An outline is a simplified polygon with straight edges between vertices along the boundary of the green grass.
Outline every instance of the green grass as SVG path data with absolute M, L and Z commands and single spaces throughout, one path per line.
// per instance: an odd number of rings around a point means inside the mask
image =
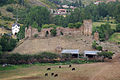
M 116 43 L 120 42 L 120 33 L 115 33 L 110 37 L 109 41 L 111 42 L 115 42 Z
M 34 66 L 49 66 L 62 65 L 76 64 L 82 64 L 89 63 L 93 63 L 97 61 L 92 61 L 80 60 L 76 59 L 78 60 L 65 61 L 61 62 L 49 63 L 41 63 L 27 64 L 15 65 L 11 65 L 4 67 L 3 68 L 1 64 L 0 67 L 0 71 L 5 71 L 17 69 L 22 68 L 26 68 Z
M 101 24 L 105 24 L 107 22 L 93 22 L 93 28 L 98 27 L 96 26 L 101 26 Z M 110 24 L 112 29 L 116 29 L 116 24 L 110 23 L 108 24 Z

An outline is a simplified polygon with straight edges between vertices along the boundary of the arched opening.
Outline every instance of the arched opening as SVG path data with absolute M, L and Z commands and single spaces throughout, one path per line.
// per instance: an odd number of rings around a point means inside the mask
M 60 35 L 64 35 L 62 31 L 60 31 Z
M 49 33 L 50 32 L 46 31 L 45 37 L 48 37 Z

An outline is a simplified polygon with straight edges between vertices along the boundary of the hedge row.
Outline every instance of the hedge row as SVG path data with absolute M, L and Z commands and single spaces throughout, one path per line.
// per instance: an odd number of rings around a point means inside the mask
M 5 53 L 0 54 L 0 64 L 29 64 L 38 62 L 42 63 L 43 62 L 52 62 L 59 58 L 59 55 L 57 54 L 52 53 L 48 52 L 44 52 L 37 54 L 33 55 L 29 55 L 25 54 L 23 55 L 17 53 L 13 54 L 9 54 Z

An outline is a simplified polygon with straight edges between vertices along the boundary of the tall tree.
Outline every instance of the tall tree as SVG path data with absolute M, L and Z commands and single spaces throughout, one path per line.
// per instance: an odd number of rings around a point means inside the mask
M 48 24 L 49 22 L 50 17 L 50 13 L 47 8 L 43 7 L 36 6 L 38 7 L 34 7 L 30 9 L 30 11 L 27 16 L 26 21 L 27 25 L 32 25 L 34 23 L 38 24 L 39 28 L 40 26 L 41 28 L 42 24 Z

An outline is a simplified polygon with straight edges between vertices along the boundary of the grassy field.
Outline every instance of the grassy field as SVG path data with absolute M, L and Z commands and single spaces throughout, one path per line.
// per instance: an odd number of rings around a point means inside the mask
M 0 70 L 0 80 L 120 80 L 120 71 L 119 69 L 120 65 L 119 58 L 120 54 L 115 54 L 117 55 L 113 57 L 113 61 L 112 59 L 111 62 L 98 63 L 84 64 L 72 64 L 72 67 L 70 67 L 70 69 L 68 64 L 65 65 L 61 64 L 50 64 L 46 63 L 38 64 L 21 65 L 13 66 L 15 67 L 11 69 L 7 67 L 3 67 L 7 69 L 5 70 Z M 51 76 L 51 73 L 58 74 L 58 76 L 57 77 Z M 45 76 L 45 73 L 48 73 L 48 76 Z M 51 70 L 47 70 L 47 68 L 51 68 Z M 72 69 L 72 68 L 76 68 L 75 69 L 73 72 Z M 59 68 L 60 65 L 63 68 Z M 1 65 L 0 67 L 1 69 Z
M 112 42 L 116 42 L 114 43 L 120 42 L 120 33 L 115 33 L 110 37 L 109 41 Z
M 22 67 L 17 69 L 5 71 L 0 71 L 0 80 L 119 80 L 120 78 L 120 69 L 119 71 L 120 64 L 116 63 L 112 64 L 114 63 L 94 63 L 90 64 L 75 64 L 71 66 L 77 69 L 74 71 L 72 71 L 72 68 L 69 68 L 68 65 L 62 65 L 62 68 L 58 68 L 58 65 L 50 66 L 52 65 L 44 65 L 46 66 L 37 65 L 26 67 Z M 51 72 L 52 73 L 58 74 L 58 77 L 51 76 Z M 47 71 L 48 66 L 49 67 L 52 69 L 49 71 Z M 45 73 L 48 73 L 48 76 L 45 76 Z
M 105 24 L 107 22 L 93 22 L 93 28 L 99 26 L 101 26 L 101 24 Z M 112 29 L 116 29 L 116 24 L 110 23 L 108 24 L 110 24 Z

